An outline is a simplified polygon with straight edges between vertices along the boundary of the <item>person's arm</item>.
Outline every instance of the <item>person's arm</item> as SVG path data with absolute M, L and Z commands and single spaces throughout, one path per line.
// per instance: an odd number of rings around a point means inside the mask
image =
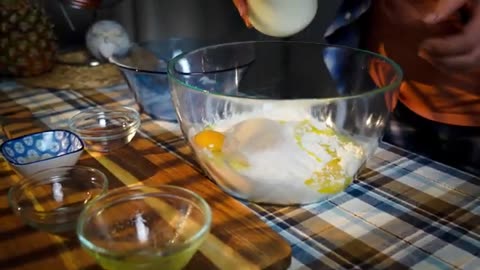
M 247 1 L 245 0 L 233 0 L 233 2 L 240 15 L 244 22 L 247 27 L 251 29 L 252 25 L 249 19 L 248 14 L 248 8 Z
M 424 22 L 428 24 L 436 24 L 444 21 L 452 14 L 461 10 L 467 12 L 470 17 L 464 26 L 463 31 L 453 35 L 442 37 L 431 38 L 424 41 L 420 47 L 419 56 L 435 65 L 443 69 L 452 70 L 460 70 L 471 71 L 480 69 L 480 1 L 458 0 L 439 0 L 435 11 L 425 17 Z

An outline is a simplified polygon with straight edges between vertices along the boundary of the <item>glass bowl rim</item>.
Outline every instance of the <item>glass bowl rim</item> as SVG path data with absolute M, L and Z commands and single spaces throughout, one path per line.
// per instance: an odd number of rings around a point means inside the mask
M 161 39 L 151 39 L 139 42 L 132 43 L 131 48 L 137 47 L 144 48 L 149 45 L 162 45 L 169 44 L 174 42 L 183 43 L 212 43 L 212 40 L 191 38 L 174 37 L 169 38 Z M 110 62 L 115 65 L 119 68 L 128 71 L 141 74 L 159 75 L 163 75 L 167 76 L 168 72 L 168 64 L 173 58 L 167 61 L 168 60 L 160 59 L 165 61 L 167 65 L 166 69 L 158 70 L 152 70 L 140 68 L 125 64 L 120 62 L 118 58 L 121 57 L 118 55 L 114 55 L 109 58 Z M 201 46 L 197 48 L 207 47 L 205 46 Z M 180 54 L 188 52 L 186 51 Z
M 25 192 L 27 188 L 47 184 L 55 180 L 51 177 L 36 179 L 37 176 L 50 172 L 60 172 L 67 171 L 72 169 L 76 170 L 78 169 L 92 173 L 94 173 L 97 177 L 95 181 L 101 183 L 101 192 L 89 201 L 90 202 L 94 200 L 108 191 L 109 183 L 107 176 L 101 171 L 95 168 L 81 165 L 75 165 L 71 166 L 64 166 L 44 169 L 24 178 L 10 188 L 7 195 L 9 204 L 12 209 L 23 217 L 28 217 L 29 220 L 35 220 L 35 216 L 39 214 L 45 215 L 52 217 L 62 214 L 80 212 L 88 203 L 78 207 L 68 208 L 63 211 L 54 210 L 44 211 L 33 210 L 31 215 L 24 215 L 23 212 L 18 210 L 19 206 L 17 201 L 15 198 Z M 62 177 L 59 182 L 70 181 L 73 179 L 62 179 Z
M 122 63 L 118 60 L 117 56 L 114 55 L 109 58 L 110 62 L 119 68 L 123 70 L 131 71 L 132 72 L 141 74 L 160 75 L 166 75 L 169 73 L 167 72 L 168 68 L 165 68 L 165 70 L 159 70 L 157 71 L 138 68 Z M 142 42 L 138 43 L 133 43 L 131 48 L 133 48 L 136 46 L 143 48 L 143 46 L 148 42 Z M 166 63 L 168 63 L 167 60 Z
M 25 166 L 46 161 L 67 156 L 75 153 L 83 151 L 85 147 L 84 143 L 79 135 L 69 130 L 63 129 L 53 129 L 49 130 L 46 130 L 27 134 L 14 138 L 4 141 L 0 146 L 0 152 L 4 157 L 7 161 L 16 166 Z M 54 132 L 58 132 L 58 131 L 67 133 L 78 139 L 80 143 L 80 147 L 73 151 L 66 152 L 63 154 L 33 161 L 25 163 L 19 163 L 11 158 L 4 152 L 4 148 L 8 142 L 12 142 L 28 137 L 39 134 Z
M 176 194 L 177 197 L 185 198 L 184 193 L 196 199 L 198 203 L 189 200 L 190 203 L 199 206 L 202 212 L 204 218 L 204 222 L 200 224 L 200 229 L 191 236 L 184 242 L 168 250 L 167 255 L 187 248 L 193 243 L 209 232 L 212 224 L 212 212 L 211 208 L 204 198 L 189 189 L 174 185 L 168 184 L 145 185 L 142 183 L 138 183 L 132 185 L 120 187 L 105 193 L 92 200 L 80 213 L 76 227 L 76 233 L 81 245 L 85 245 L 89 249 L 102 254 L 117 255 L 123 255 L 131 253 L 153 255 L 164 255 L 165 251 L 157 252 L 143 252 L 138 249 L 134 249 L 125 252 L 111 251 L 93 244 L 83 233 L 84 222 L 91 216 L 86 213 L 92 209 L 98 210 L 95 213 L 117 202 L 131 198 L 135 199 L 139 196 L 149 197 L 144 195 L 159 193 L 166 195 L 171 195 L 167 190 L 171 190 L 182 193 L 180 195 Z M 114 197 L 114 199 L 104 206 L 97 206 L 96 203 L 103 199 L 107 199 L 110 197 Z M 136 191 L 140 193 L 129 194 L 125 196 L 116 197 L 127 191 Z M 158 189 L 160 190 L 143 191 L 144 188 L 149 188 Z
M 109 140 L 120 138 L 127 136 L 132 133 L 137 131 L 141 124 L 141 120 L 140 113 L 136 110 L 127 106 L 95 106 L 81 111 L 76 114 L 69 119 L 68 124 L 69 128 L 74 132 L 78 134 L 82 139 L 87 140 L 100 140 L 102 141 L 106 139 Z M 92 116 L 96 118 L 99 113 L 109 113 L 112 112 L 116 112 L 125 113 L 129 115 L 129 123 L 125 127 L 121 127 L 121 130 L 117 128 L 112 130 L 108 129 L 104 129 L 97 131 L 91 131 L 84 129 L 76 127 L 77 122 L 83 120 L 88 117 Z M 97 132 L 101 132 L 107 135 L 102 136 L 98 136 Z
M 391 59 L 380 54 L 370 51 L 347 46 L 330 44 L 318 42 L 302 41 L 286 41 L 270 40 L 260 41 L 245 41 L 222 43 L 203 47 L 187 52 L 178 55 L 169 61 L 167 70 L 169 80 L 174 81 L 184 86 L 187 90 L 197 92 L 206 95 L 211 95 L 224 98 L 228 98 L 234 100 L 244 100 L 264 102 L 271 101 L 291 102 L 292 100 L 301 101 L 310 101 L 315 104 L 319 102 L 328 102 L 341 101 L 360 98 L 383 93 L 395 90 L 399 87 L 403 80 L 403 71 L 400 66 L 400 65 Z M 177 78 L 177 74 L 183 75 L 177 71 L 175 67 L 179 60 L 188 55 L 210 48 L 232 46 L 246 44 L 259 44 L 262 43 L 269 43 L 307 45 L 313 45 L 320 46 L 324 48 L 337 48 L 345 50 L 348 50 L 366 55 L 368 55 L 381 60 L 388 64 L 395 70 L 397 77 L 395 80 L 386 86 L 378 88 L 374 88 L 363 93 L 349 96 L 325 98 L 312 98 L 290 99 L 260 98 L 262 97 L 241 96 L 221 93 L 213 93 L 206 89 L 203 89 L 189 84 Z M 216 71 L 206 72 L 211 74 L 220 73 L 233 70 L 245 66 L 245 64 Z

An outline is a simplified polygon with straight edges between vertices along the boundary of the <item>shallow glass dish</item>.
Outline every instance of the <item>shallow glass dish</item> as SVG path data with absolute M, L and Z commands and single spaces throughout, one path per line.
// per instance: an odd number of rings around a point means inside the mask
M 82 246 L 104 269 L 166 269 L 173 270 L 182 269 L 190 260 L 205 239 L 209 232 L 211 224 L 211 210 L 206 201 L 196 194 L 184 188 L 166 185 L 148 186 L 139 185 L 119 188 L 109 192 L 88 205 L 81 214 L 77 226 L 77 235 Z
M 69 128 L 81 137 L 85 144 L 86 148 L 94 151 L 107 152 L 121 147 L 127 144 L 132 140 L 141 124 L 140 114 L 135 109 L 127 107 L 120 107 L 110 106 L 108 107 L 96 107 L 84 110 L 72 117 L 69 121 Z
M 199 162 L 208 175 L 224 190 L 235 197 L 261 203 L 288 205 L 311 203 L 324 200 L 346 189 L 376 149 L 391 111 L 396 103 L 396 92 L 402 80 L 402 69 L 391 60 L 377 54 L 352 48 L 305 42 L 258 41 L 221 44 L 202 48 L 179 56 L 170 61 L 168 70 L 173 100 L 182 131 Z
M 11 209 L 27 224 L 38 229 L 54 233 L 62 233 L 74 230 L 79 215 L 87 203 L 108 190 L 108 181 L 105 175 L 97 169 L 83 166 L 68 166 L 66 167 L 51 168 L 36 173 L 16 184 L 9 191 L 8 198 Z

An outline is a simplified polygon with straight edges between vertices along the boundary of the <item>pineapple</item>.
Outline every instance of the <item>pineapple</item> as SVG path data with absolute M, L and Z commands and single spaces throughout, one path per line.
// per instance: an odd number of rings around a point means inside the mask
M 45 72 L 51 69 L 55 61 L 56 43 L 56 39 L 53 30 L 53 26 L 44 12 L 27 0 L 0 0 L 0 75 L 9 75 L 23 77 L 37 75 Z

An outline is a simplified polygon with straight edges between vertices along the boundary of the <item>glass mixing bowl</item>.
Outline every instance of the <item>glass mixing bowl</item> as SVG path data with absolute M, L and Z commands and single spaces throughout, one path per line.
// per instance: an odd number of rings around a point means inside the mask
M 224 190 L 235 197 L 256 202 L 287 205 L 317 202 L 325 199 L 346 189 L 367 160 L 374 152 L 383 133 L 389 114 L 396 102 L 396 92 L 402 80 L 402 70 L 396 63 L 378 54 L 352 48 L 304 42 L 266 41 L 221 44 L 202 48 L 178 56 L 169 62 L 168 71 L 174 105 L 184 135 L 206 173 Z
M 183 188 L 169 185 L 161 185 L 151 186 L 137 185 L 116 189 L 100 197 L 88 205 L 81 214 L 77 226 L 77 235 L 83 248 L 96 259 L 99 264 L 105 269 L 123 269 L 127 270 L 140 269 L 161 269 L 178 270 L 183 268 L 197 251 L 209 233 L 212 219 L 210 207 L 205 200 L 195 193 Z
M 134 95 L 136 101 L 142 111 L 148 114 L 154 119 L 176 122 L 177 121 L 170 94 L 167 72 L 167 65 L 168 61 L 179 54 L 211 44 L 203 41 L 192 39 L 171 38 L 167 39 L 142 42 L 138 44 L 134 44 L 125 55 L 115 55 L 111 57 L 110 61 L 120 69 Z

